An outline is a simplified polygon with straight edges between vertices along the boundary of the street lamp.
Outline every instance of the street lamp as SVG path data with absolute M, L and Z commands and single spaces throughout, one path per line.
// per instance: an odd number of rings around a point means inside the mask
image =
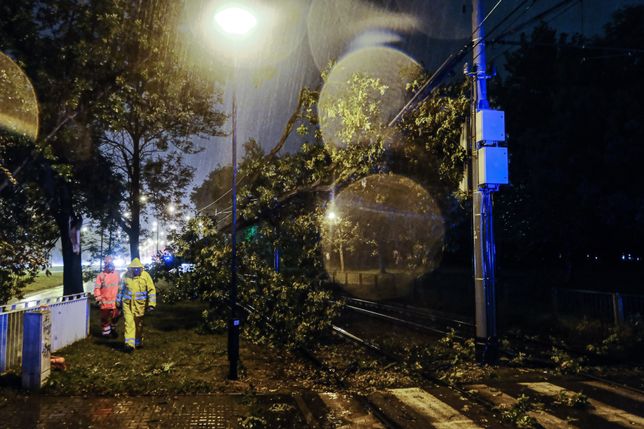
M 236 84 L 237 53 L 234 49 L 233 60 L 232 121 L 232 131 L 231 135 L 232 145 L 232 178 L 231 191 L 232 197 L 231 256 L 231 277 L 230 300 L 231 313 L 228 328 L 228 348 L 229 370 L 228 378 L 232 380 L 238 379 L 237 369 L 239 358 L 239 328 L 240 322 L 237 312 L 237 267 L 236 240 L 237 218 L 236 214 L 237 208 L 237 147 Z M 220 30 L 229 35 L 240 38 L 248 34 L 257 25 L 257 19 L 249 10 L 235 5 L 229 5 L 216 12 L 214 18 L 216 24 Z

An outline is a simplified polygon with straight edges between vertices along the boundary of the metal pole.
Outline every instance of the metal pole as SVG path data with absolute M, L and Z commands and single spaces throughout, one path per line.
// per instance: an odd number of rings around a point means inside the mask
M 275 247 L 274 250 L 274 270 L 277 272 L 281 271 L 280 270 L 280 252 L 278 247 Z
M 234 58 L 233 67 L 232 113 L 232 183 L 231 187 L 232 199 L 231 252 L 231 275 L 230 306 L 231 310 L 228 331 L 228 339 L 229 379 L 234 380 L 238 380 L 239 340 L 239 320 L 237 316 L 237 242 L 236 234 L 237 226 L 237 217 L 236 213 L 237 209 L 237 144 L 236 140 L 237 134 L 237 113 L 236 98 L 237 62 Z
M 104 234 L 105 226 L 101 224 L 100 246 L 100 257 L 99 268 L 101 272 L 103 269 L 103 261 L 105 257 L 103 250 Z
M 495 254 L 495 248 L 492 224 L 492 200 L 491 189 L 479 187 L 478 154 L 478 144 L 476 140 L 476 111 L 489 108 L 486 83 L 486 61 L 483 20 L 484 14 L 484 0 L 473 0 L 472 24 L 474 81 L 472 104 L 472 133 L 472 164 L 473 236 L 476 336 L 476 358 L 481 363 L 492 363 L 497 359 L 496 309 L 494 276 Z

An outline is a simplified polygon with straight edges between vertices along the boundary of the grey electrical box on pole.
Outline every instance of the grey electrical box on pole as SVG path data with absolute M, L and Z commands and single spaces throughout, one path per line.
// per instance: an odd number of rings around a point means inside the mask
M 497 359 L 498 343 L 496 327 L 495 267 L 495 248 L 493 227 L 492 194 L 500 185 L 508 183 L 508 153 L 506 148 L 500 145 L 505 139 L 505 123 L 504 112 L 490 109 L 487 98 L 485 41 L 484 24 L 484 0 L 473 0 L 472 24 L 473 60 L 473 71 L 469 73 L 473 80 L 470 133 L 472 138 L 470 147 L 471 167 L 473 241 L 476 337 L 476 358 L 481 363 L 492 363 Z

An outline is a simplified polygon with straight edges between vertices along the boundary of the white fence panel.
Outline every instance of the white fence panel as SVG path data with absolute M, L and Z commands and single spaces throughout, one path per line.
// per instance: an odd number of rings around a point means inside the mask
M 0 307 L 0 373 L 13 368 L 20 366 L 23 346 L 23 317 L 24 313 L 42 306 L 47 306 L 51 312 L 51 340 L 52 352 L 85 338 L 89 335 L 89 297 L 87 293 L 38 300 L 26 301 Z

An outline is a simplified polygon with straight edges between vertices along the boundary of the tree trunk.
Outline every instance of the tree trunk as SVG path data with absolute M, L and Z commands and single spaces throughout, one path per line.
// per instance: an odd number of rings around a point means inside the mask
M 130 247 L 130 255 L 131 259 L 140 258 L 139 251 L 139 237 L 140 235 L 139 228 L 138 225 L 136 229 L 133 228 L 131 232 L 128 234 Z
M 63 295 L 68 295 L 82 293 L 84 292 L 82 277 L 81 252 L 75 253 L 70 239 L 69 216 L 63 214 L 58 217 L 57 222 L 61 235 L 62 254 L 64 267 L 63 278 Z
M 141 209 L 140 202 L 141 180 L 140 136 L 132 136 L 133 146 L 132 167 L 131 165 L 132 172 L 130 194 L 130 202 L 131 216 L 130 227 L 128 233 L 130 245 L 130 255 L 131 259 L 140 258 L 139 249 L 140 227 L 140 215 Z
M 99 266 L 101 273 L 103 270 L 103 262 L 105 257 L 103 249 L 104 235 L 105 228 L 102 224 L 101 226 L 100 241 L 100 255 Z
M 67 182 L 58 179 L 50 164 L 44 160 L 40 161 L 41 173 L 39 180 L 41 185 L 47 196 L 50 212 L 55 220 L 60 233 L 64 269 L 63 276 L 63 295 L 84 293 L 82 278 L 81 251 L 80 240 L 72 244 L 72 239 L 77 240 L 82 222 L 81 218 L 75 215 L 73 208 L 72 190 Z
M 344 258 L 344 254 L 342 245 L 341 244 L 339 250 L 340 264 L 340 268 L 341 272 L 344 272 L 345 270 Z

